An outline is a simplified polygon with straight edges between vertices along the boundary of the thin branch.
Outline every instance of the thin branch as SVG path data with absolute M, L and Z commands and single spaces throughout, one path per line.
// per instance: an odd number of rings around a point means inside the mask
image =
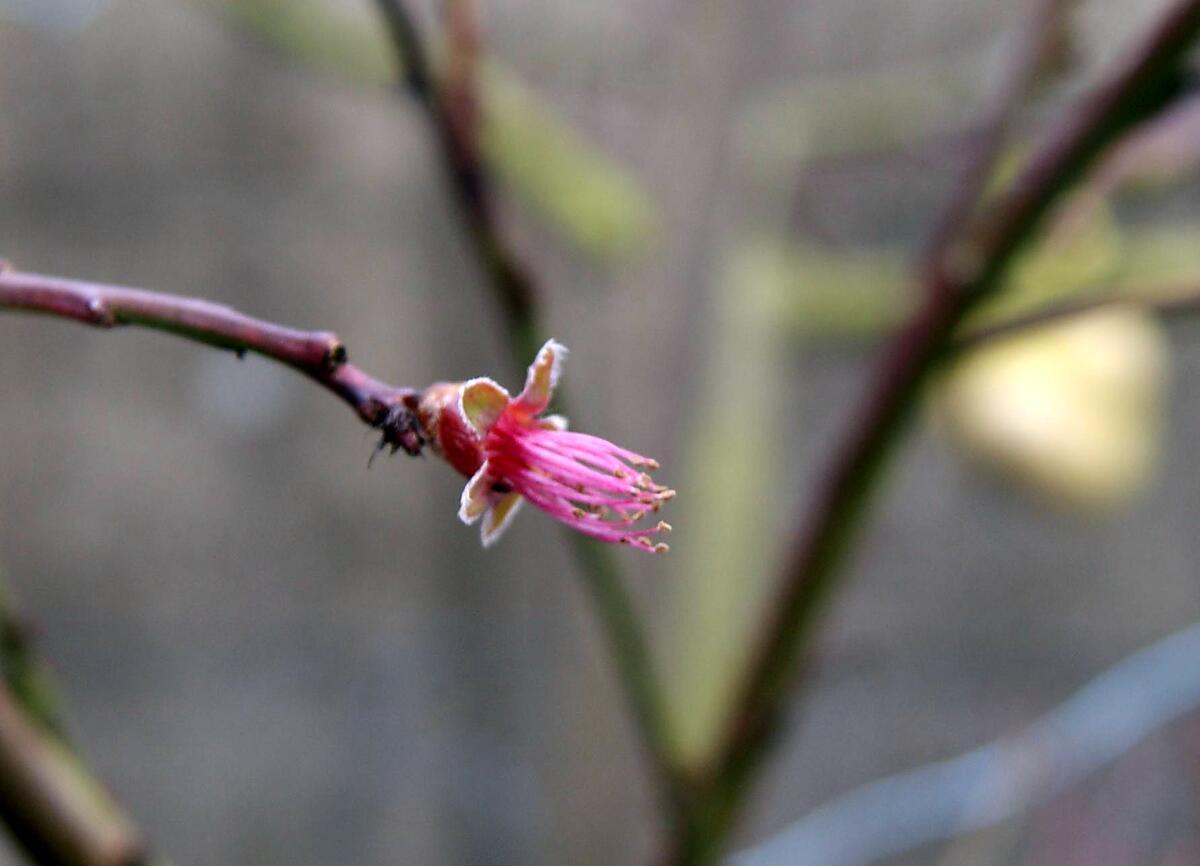
M 3 582 L 0 578 L 0 660 L 4 678 L 0 690 L 0 821 L 34 862 L 64 866 L 149 866 L 150 860 L 138 832 L 70 748 L 65 735 L 62 713 L 52 676 L 32 648 L 27 628 L 14 610 Z
M 51 671 L 36 651 L 29 627 L 12 602 L 6 581 L 0 573 L 0 675 L 14 698 L 29 718 L 67 745 L 66 725 L 57 684 Z
M 1004 82 L 994 91 L 981 119 L 969 136 L 967 165 L 961 172 L 951 197 L 929 239 L 918 267 L 928 286 L 943 285 L 934 275 L 945 262 L 955 239 L 972 216 L 985 192 L 996 163 L 1002 153 L 1015 117 L 1045 64 L 1047 56 L 1054 48 L 1056 38 L 1066 26 L 1064 19 L 1073 0 L 1028 0 L 1029 9 L 1014 37 L 1015 47 Z
M 71 320 L 106 330 L 129 325 L 154 329 L 242 355 L 251 351 L 295 369 L 350 404 L 362 421 L 382 431 L 381 445 L 418 454 L 423 444 L 413 411 L 418 391 L 385 384 L 349 363 L 344 345 L 332 333 L 301 331 L 247 316 L 227 306 L 143 290 L 20 272 L 0 262 L 0 310 L 34 313 Z M 7 616 L 7 607 L 0 604 L 0 642 L 8 688 L 0 687 L 0 819 L 36 862 L 60 866 L 131 866 L 149 863 L 140 835 L 65 744 L 53 708 L 45 706 L 45 687 L 40 668 L 29 655 L 20 627 Z M 18 706 L 18 699 L 30 702 L 28 711 Z
M 402 79 L 426 111 L 439 146 L 438 150 L 476 257 L 501 308 L 516 358 L 531 359 L 538 348 L 536 329 L 537 310 L 536 291 L 530 272 L 506 241 L 497 219 L 494 192 L 495 183 L 482 154 L 479 140 L 478 99 L 474 86 L 476 71 L 465 67 L 455 75 L 453 88 L 441 88 L 414 20 L 403 0 L 376 0 L 389 29 Z M 460 8 L 451 12 L 451 34 L 467 32 L 461 17 L 471 10 Z M 460 63 L 478 56 L 478 33 L 472 30 L 474 42 L 470 52 L 457 51 L 455 55 Z
M 736 815 L 788 708 L 794 674 L 822 603 L 829 595 L 863 516 L 869 492 L 873 490 L 927 378 L 951 342 L 954 331 L 969 310 L 996 287 L 1016 251 L 1035 232 L 1059 194 L 1081 176 L 1110 143 L 1169 101 L 1182 59 L 1200 31 L 1200 0 L 1175 3 L 1140 45 L 1076 110 L 1068 111 L 1033 155 L 1013 186 L 964 233 L 965 239 L 954 244 L 954 265 L 935 269 L 926 293 L 927 300 L 884 351 L 868 389 L 818 489 L 815 501 L 785 566 L 782 581 L 736 698 L 731 718 L 710 765 L 703 826 L 686 849 L 675 853 L 675 863 L 710 863 Z
M 479 91 L 479 74 L 482 43 L 476 0 L 444 0 L 443 6 L 448 46 L 448 55 L 446 73 L 441 85 L 442 100 L 451 126 L 456 130 L 459 138 L 470 145 L 480 174 L 486 177 L 486 164 L 483 160 L 480 139 L 482 118 Z
M 401 77 L 424 108 L 439 144 L 439 151 L 473 249 L 508 330 L 514 360 L 519 368 L 533 357 L 538 347 L 539 293 L 531 270 L 506 240 L 497 217 L 492 176 L 480 147 L 481 108 L 477 88 L 478 63 L 481 41 L 473 0 L 446 0 L 451 65 L 446 80 L 440 84 L 408 6 L 401 0 L 376 0 L 390 33 Z M 665 803 L 678 819 L 685 807 L 687 785 L 675 759 L 675 741 L 665 703 L 666 695 L 646 637 L 646 631 L 610 549 L 570 532 L 570 543 L 604 633 L 614 665 Z M 569 414 L 561 386 L 555 399 L 559 410 Z
M 63 744 L 57 738 L 30 720 L 22 711 L 6 688 L 0 688 L 0 819 L 37 863 L 52 866 L 134 866 L 145 861 L 146 855 L 140 835 Z
M 996 323 L 976 328 L 956 338 L 947 348 L 943 361 L 952 361 L 987 344 L 1104 308 L 1123 306 L 1142 310 L 1164 316 L 1200 314 L 1200 287 L 1189 285 L 1157 291 L 1158 297 L 1146 297 L 1134 295 L 1106 295 L 1066 299 Z
M 349 362 L 345 347 L 333 333 L 296 330 L 250 317 L 222 304 L 143 290 L 34 274 L 4 268 L 0 270 L 0 310 L 24 311 L 69 319 L 103 329 L 133 325 L 162 331 L 242 355 L 251 352 L 273 359 L 311 378 L 350 405 L 364 423 L 382 430 L 384 444 L 418 454 L 422 445 L 412 408 L 419 393 L 413 389 L 389 385 L 370 376 Z
M 1129 751 L 1142 740 L 1200 708 L 1200 624 L 1194 624 L 1128 656 L 1089 681 L 1058 706 L 1018 731 L 954 757 L 869 782 L 823 805 L 769 839 L 731 858 L 731 866 L 862 866 L 887 857 L 894 857 L 935 841 L 951 839 L 1017 817 L 1057 797 Z

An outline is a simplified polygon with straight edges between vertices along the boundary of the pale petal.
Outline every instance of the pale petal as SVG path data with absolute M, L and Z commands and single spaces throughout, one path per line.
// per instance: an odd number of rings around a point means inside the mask
M 486 461 L 464 487 L 461 497 L 458 515 L 465 524 L 472 524 L 480 518 L 488 508 L 490 503 L 490 496 L 491 480 L 488 476 L 488 466 Z
M 568 420 L 565 416 L 558 414 L 554 414 L 539 419 L 539 425 L 542 429 L 559 431 L 563 431 L 567 430 L 569 425 Z
M 510 401 L 510 396 L 504 388 L 489 378 L 475 378 L 464 383 L 460 399 L 460 411 L 479 435 L 485 435 L 502 413 Z
M 518 511 L 523 499 L 519 493 L 513 492 L 502 497 L 488 510 L 481 528 L 481 539 L 484 547 L 489 547 L 497 541 L 507 528 Z
M 524 389 L 517 399 L 522 406 L 534 414 L 540 413 L 548 404 L 559 379 L 563 363 L 567 355 L 566 347 L 552 339 L 546 342 L 529 368 Z

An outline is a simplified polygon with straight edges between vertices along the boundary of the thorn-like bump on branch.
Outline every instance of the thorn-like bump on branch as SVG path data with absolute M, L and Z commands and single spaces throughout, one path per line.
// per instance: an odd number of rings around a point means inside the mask
M 109 305 L 99 298 L 92 298 L 87 303 L 87 310 L 91 321 L 95 326 L 103 328 L 112 328 L 117 326 L 118 322 Z

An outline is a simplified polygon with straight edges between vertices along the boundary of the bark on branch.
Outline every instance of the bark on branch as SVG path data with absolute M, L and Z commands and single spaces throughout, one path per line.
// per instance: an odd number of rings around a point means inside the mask
M 693 835 L 670 858 L 674 864 L 710 863 L 740 810 L 792 700 L 792 686 L 823 602 L 829 597 L 865 513 L 866 504 L 928 378 L 950 350 L 957 327 L 978 302 L 996 289 L 1017 251 L 1035 233 L 1059 195 L 1084 174 L 1100 154 L 1125 133 L 1169 103 L 1178 90 L 1181 64 L 1200 33 L 1200 0 L 1180 0 L 1167 9 L 1147 34 L 1073 110 L 1066 110 L 1033 152 L 1013 184 L 984 213 L 960 226 L 938 246 L 930 266 L 922 272 L 926 301 L 884 350 L 856 412 L 831 459 L 811 507 L 798 532 L 773 601 L 738 690 L 728 724 L 707 768 Z
M 418 393 L 415 389 L 390 385 L 371 376 L 349 362 L 346 349 L 336 335 L 323 331 L 302 331 L 245 315 L 230 307 L 203 300 L 123 287 L 23 272 L 6 267 L 0 270 L 0 310 L 22 311 L 68 319 L 99 328 L 137 326 L 159 330 L 242 355 L 251 351 L 294 369 L 328 389 L 352 407 L 363 422 L 382 431 L 382 445 L 418 454 L 423 445 L 413 411 Z

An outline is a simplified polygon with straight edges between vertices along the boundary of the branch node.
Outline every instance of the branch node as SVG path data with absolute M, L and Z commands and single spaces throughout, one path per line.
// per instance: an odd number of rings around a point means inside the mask
M 102 298 L 94 297 L 87 301 L 87 312 L 91 323 L 97 327 L 106 328 L 114 328 L 120 323 L 111 308 Z
M 345 346 L 340 340 L 335 337 L 331 336 L 329 342 L 326 352 L 324 364 L 328 372 L 332 372 L 349 361 L 348 352 Z

